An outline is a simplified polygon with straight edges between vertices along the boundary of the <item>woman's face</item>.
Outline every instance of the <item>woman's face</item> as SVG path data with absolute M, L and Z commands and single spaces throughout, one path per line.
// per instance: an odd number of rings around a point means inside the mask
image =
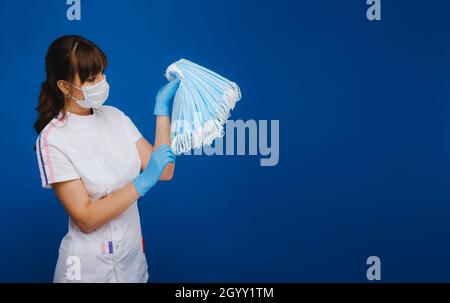
M 104 79 L 104 73 L 100 73 L 96 75 L 89 78 L 83 83 L 82 84 L 80 80 L 78 74 L 76 74 L 73 82 L 72 85 L 71 85 L 66 82 L 66 88 L 69 94 L 73 97 L 79 100 L 84 100 L 84 96 L 83 93 L 80 88 L 87 86 L 91 86 L 96 84 Z
M 103 72 L 89 78 L 83 83 L 81 83 L 80 79 L 77 73 L 74 78 L 72 84 L 64 80 L 58 80 L 57 83 L 58 87 L 64 95 L 68 97 L 67 99 L 69 103 L 73 99 L 69 97 L 71 96 L 76 99 L 81 100 L 85 99 L 83 92 L 80 88 L 87 86 L 91 86 L 103 80 L 104 76 Z

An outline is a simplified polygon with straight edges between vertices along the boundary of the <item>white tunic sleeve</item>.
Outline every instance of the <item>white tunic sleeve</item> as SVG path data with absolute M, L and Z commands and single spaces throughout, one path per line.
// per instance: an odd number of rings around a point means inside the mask
M 73 165 L 64 153 L 61 148 L 57 146 L 57 144 L 53 143 L 49 140 L 47 132 L 43 132 L 37 139 L 36 144 L 36 152 L 42 183 L 42 187 L 49 189 L 52 183 L 71 180 L 81 178 Z
M 123 114 L 122 116 L 128 136 L 128 137 L 132 143 L 134 143 L 142 137 L 142 135 L 134 124 L 131 120 L 127 115 Z

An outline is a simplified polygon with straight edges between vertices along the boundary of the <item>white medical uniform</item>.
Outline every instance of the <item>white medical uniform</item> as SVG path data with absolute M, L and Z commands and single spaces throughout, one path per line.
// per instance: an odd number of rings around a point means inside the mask
M 93 109 L 93 115 L 83 116 L 67 112 L 67 117 L 62 120 L 62 112 L 48 124 L 39 135 L 35 145 L 43 188 L 51 188 L 51 183 L 81 178 L 93 203 L 97 200 L 123 187 L 139 175 L 141 163 L 135 142 L 142 136 L 129 118 L 124 113 L 112 106 L 102 106 L 98 109 Z M 68 232 L 60 244 L 59 255 L 54 276 L 54 282 L 147 282 L 149 277 L 147 263 L 143 248 L 143 242 L 137 200 L 131 206 L 110 222 L 88 234 L 81 231 L 69 216 Z

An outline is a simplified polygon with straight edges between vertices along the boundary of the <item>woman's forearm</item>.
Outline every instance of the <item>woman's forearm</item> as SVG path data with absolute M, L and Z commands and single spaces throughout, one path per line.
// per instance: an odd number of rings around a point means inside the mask
M 157 116 L 156 119 L 156 125 L 155 138 L 154 147 L 155 149 L 159 147 L 160 145 L 164 144 L 171 145 L 170 132 L 170 117 L 168 116 Z
M 136 190 L 132 182 L 118 190 L 98 200 L 86 203 L 84 213 L 81 219 L 75 221 L 82 231 L 88 233 L 102 226 L 115 218 L 129 207 L 139 198 L 139 194 Z
M 156 118 L 156 126 L 155 137 L 154 148 L 157 149 L 160 145 L 164 144 L 171 145 L 170 130 L 171 130 L 170 121 L 170 117 L 163 115 L 158 115 Z M 175 164 L 169 163 L 165 168 L 161 176 L 160 180 L 169 180 L 173 177 L 174 169 Z

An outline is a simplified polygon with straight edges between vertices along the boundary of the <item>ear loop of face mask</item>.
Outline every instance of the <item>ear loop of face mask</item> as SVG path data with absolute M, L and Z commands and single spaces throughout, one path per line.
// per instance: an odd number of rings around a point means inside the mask
M 74 97 L 69 93 L 67 95 L 72 99 L 78 102 L 84 102 L 85 100 L 86 98 L 82 89 L 81 88 L 74 85 L 70 83 L 69 83 L 71 86 L 76 88 L 82 92 L 84 99 L 84 100 L 81 100 Z

